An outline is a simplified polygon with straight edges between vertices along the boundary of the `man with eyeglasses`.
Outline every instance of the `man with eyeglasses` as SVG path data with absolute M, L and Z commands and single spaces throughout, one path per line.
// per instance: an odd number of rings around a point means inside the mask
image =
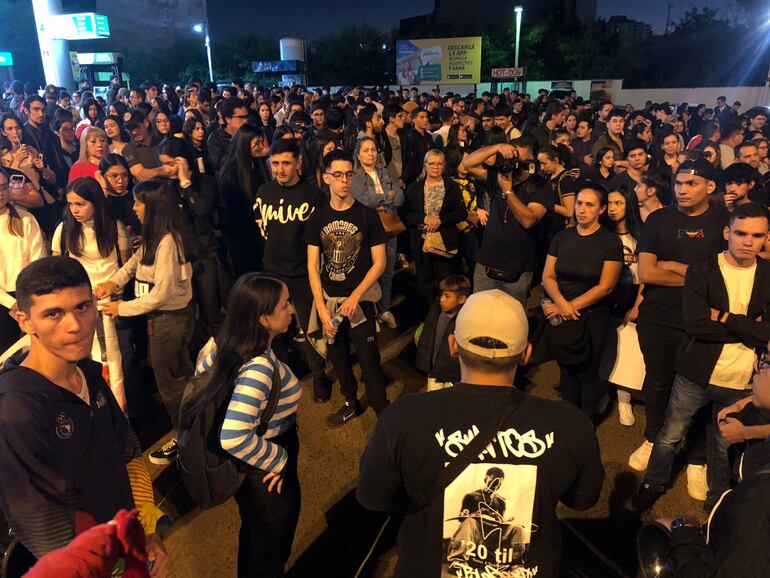
M 308 260 L 308 273 L 316 310 L 321 323 L 324 339 L 315 341 L 316 346 L 322 348 L 325 344 L 327 355 L 339 380 L 345 403 L 326 421 L 331 428 L 341 427 L 364 411 L 357 398 L 358 383 L 353 372 L 353 364 L 350 355 L 350 343 L 354 345 L 365 382 L 367 400 L 378 416 L 388 404 L 386 393 L 387 379 L 381 366 L 376 327 L 376 303 L 382 298 L 378 281 L 386 266 L 386 236 L 377 212 L 355 200 L 350 193 L 350 183 L 354 174 L 352 154 L 335 149 L 324 157 L 324 181 L 330 188 L 330 201 L 320 206 L 314 213 L 305 229 Z M 308 336 L 312 338 L 314 319 L 310 319 Z
M 757 358 L 755 350 L 765 346 L 770 338 L 770 263 L 758 257 L 768 237 L 768 212 L 764 206 L 754 203 L 745 203 L 734 208 L 723 234 L 728 243 L 727 250 L 708 257 L 705 263 L 695 264 L 687 268 L 683 293 L 683 309 L 686 334 L 682 351 L 676 365 L 676 372 L 663 424 L 657 434 L 642 486 L 634 499 L 634 506 L 641 511 L 649 509 L 662 494 L 671 474 L 674 459 L 697 411 L 704 406 L 714 403 L 714 415 L 726 407 L 746 397 Z M 707 459 L 708 496 L 704 508 L 710 511 L 724 491 L 729 488 L 731 472 L 728 456 L 730 441 L 719 433 L 717 423 L 712 423 Z
M 212 132 L 207 141 L 207 146 L 210 160 L 215 170 L 219 169 L 224 159 L 231 139 L 243 125 L 247 123 L 249 116 L 248 108 L 246 104 L 242 99 L 235 97 L 230 97 L 223 100 L 220 110 L 220 115 L 224 121 L 225 125 Z
M 132 139 L 123 149 L 123 155 L 130 168 L 131 173 L 137 181 L 141 181 L 161 177 L 169 177 L 177 173 L 176 167 L 167 166 L 162 164 L 158 153 L 152 146 L 152 136 L 149 129 L 149 122 L 144 113 L 136 109 L 132 109 L 126 113 L 125 127 Z

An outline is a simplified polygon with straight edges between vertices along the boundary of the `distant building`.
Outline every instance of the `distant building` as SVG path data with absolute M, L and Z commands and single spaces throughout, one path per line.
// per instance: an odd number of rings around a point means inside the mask
M 607 22 L 607 26 L 609 34 L 617 34 L 622 43 L 628 43 L 642 41 L 648 39 L 652 36 L 652 29 L 650 25 L 645 23 L 629 19 L 625 16 L 620 15 L 610 16 Z
M 583 23 L 593 22 L 596 18 L 596 0 L 486 0 L 482 3 L 474 4 L 472 10 L 468 0 L 435 0 L 434 9 L 431 13 L 401 20 L 399 28 L 400 37 L 405 38 L 456 36 L 469 36 L 480 35 L 492 29 L 499 29 L 514 21 L 514 6 L 521 5 L 524 9 L 524 21 L 529 22 L 542 20 L 555 13 L 559 13 L 568 19 L 575 19 Z

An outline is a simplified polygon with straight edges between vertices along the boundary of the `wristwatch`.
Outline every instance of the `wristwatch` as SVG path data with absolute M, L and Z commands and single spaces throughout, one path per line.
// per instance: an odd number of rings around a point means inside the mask
M 681 516 L 674 519 L 671 524 L 671 529 L 672 531 L 678 528 L 683 527 L 696 527 L 684 518 Z

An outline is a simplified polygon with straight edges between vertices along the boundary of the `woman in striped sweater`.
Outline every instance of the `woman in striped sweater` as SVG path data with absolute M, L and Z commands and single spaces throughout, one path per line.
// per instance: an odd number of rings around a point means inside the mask
M 242 485 L 236 495 L 241 521 L 239 540 L 238 578 L 257 576 L 267 578 L 283 576 L 284 566 L 289 558 L 300 509 L 300 488 L 297 472 L 297 462 L 299 447 L 296 424 L 296 413 L 301 393 L 301 385 L 288 366 L 277 359 L 271 348 L 272 339 L 288 330 L 294 312 L 286 285 L 278 279 L 257 273 L 247 273 L 236 282 L 229 299 L 226 317 L 215 341 L 211 339 L 200 355 L 196 373 L 212 370 L 211 384 L 228 383 L 229 376 L 237 373 L 220 436 L 222 448 L 250 467 Z M 275 411 L 263 436 L 258 435 L 257 430 L 262 415 L 267 405 L 275 371 L 279 372 L 280 393 Z

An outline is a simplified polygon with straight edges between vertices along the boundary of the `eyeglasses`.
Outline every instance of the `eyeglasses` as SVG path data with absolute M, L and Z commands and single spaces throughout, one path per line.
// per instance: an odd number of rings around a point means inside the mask
M 111 181 L 117 181 L 128 180 L 130 176 L 126 173 L 109 173 L 105 176 Z
M 443 167 L 445 163 L 441 162 L 430 162 L 425 164 L 427 164 L 427 166 L 436 168 L 437 167 Z
M 352 171 L 345 172 L 337 171 L 332 172 L 327 170 L 326 173 L 332 176 L 336 180 L 348 180 L 352 179 L 355 173 Z

